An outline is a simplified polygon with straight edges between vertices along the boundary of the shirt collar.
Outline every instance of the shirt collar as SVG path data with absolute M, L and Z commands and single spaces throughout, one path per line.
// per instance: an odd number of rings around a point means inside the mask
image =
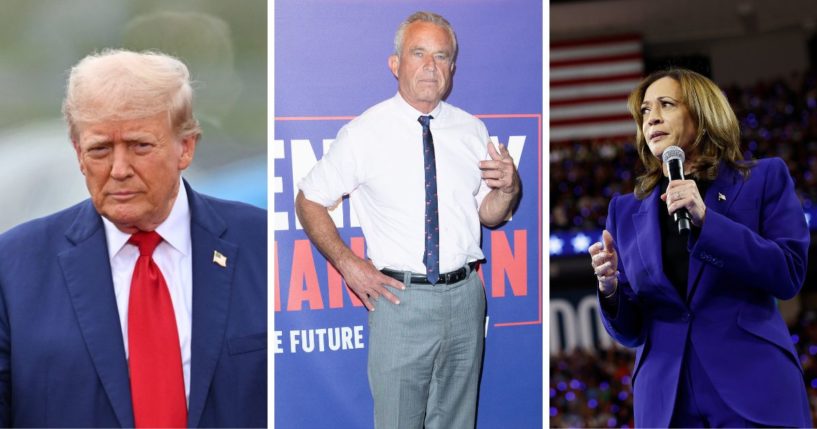
M 444 108 L 445 102 L 441 100 L 432 111 L 426 114 L 426 113 L 421 112 L 410 105 L 402 96 L 399 92 L 393 98 L 393 99 L 400 113 L 416 121 L 421 116 L 426 115 L 430 115 L 435 119 L 440 119 L 440 115 L 444 113 Z
M 179 191 L 167 219 L 158 226 L 156 230 L 169 245 L 183 254 L 186 255 L 191 247 L 190 224 L 190 212 L 187 193 L 185 187 L 180 180 Z M 132 234 L 125 233 L 119 230 L 114 224 L 104 217 L 102 217 L 106 235 L 109 257 L 112 260 L 115 256 L 127 243 Z

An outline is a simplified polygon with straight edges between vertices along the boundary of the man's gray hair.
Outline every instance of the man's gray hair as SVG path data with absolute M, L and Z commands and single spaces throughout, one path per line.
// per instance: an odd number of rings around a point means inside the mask
M 401 23 L 395 35 L 394 42 L 394 55 L 401 56 L 404 40 L 405 30 L 411 23 L 418 22 L 426 22 L 434 24 L 446 30 L 451 38 L 453 47 L 452 58 L 452 64 L 456 58 L 458 50 L 457 38 L 452 26 L 445 18 L 438 14 L 431 12 L 423 11 L 419 11 L 412 14 Z

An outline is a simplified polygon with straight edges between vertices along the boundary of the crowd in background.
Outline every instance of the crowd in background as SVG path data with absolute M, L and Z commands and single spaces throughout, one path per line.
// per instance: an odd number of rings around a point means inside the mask
M 631 350 L 614 345 L 611 349 L 596 351 L 588 351 L 578 348 L 570 352 L 550 356 L 549 410 L 551 427 L 590 428 L 609 428 L 634 427 L 631 376 L 634 354 Z M 813 422 L 817 423 L 817 311 L 810 310 L 802 313 L 797 322 L 790 328 L 792 340 L 798 353 L 804 374 L 804 380 L 810 402 Z
M 633 403 L 630 377 L 634 356 L 630 350 L 617 347 L 595 352 L 589 352 L 579 348 L 567 353 L 551 356 L 550 363 L 549 409 L 550 427 L 566 427 L 577 428 L 582 427 L 605 428 L 633 427 Z
M 741 124 L 742 146 L 746 158 L 780 157 L 786 161 L 794 179 L 797 192 L 806 209 L 817 203 L 817 70 L 793 75 L 770 82 L 761 82 L 751 86 L 731 86 L 723 88 Z M 636 177 L 643 171 L 631 139 L 599 139 L 550 144 L 550 203 L 551 211 L 550 226 L 552 231 L 578 231 L 604 229 L 609 200 L 615 194 L 632 192 Z

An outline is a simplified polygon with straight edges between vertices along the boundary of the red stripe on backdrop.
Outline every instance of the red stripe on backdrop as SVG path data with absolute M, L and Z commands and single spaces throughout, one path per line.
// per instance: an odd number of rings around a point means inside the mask
M 631 121 L 632 117 L 628 114 L 619 114 L 615 115 L 609 115 L 586 117 L 566 119 L 552 120 L 550 122 L 551 127 L 554 127 L 566 125 L 613 122 L 625 120 Z
M 639 79 L 642 77 L 642 73 L 638 72 L 639 73 L 631 73 L 588 78 L 556 80 L 551 80 L 550 85 L 552 87 L 559 87 L 600 83 L 622 81 L 635 79 Z
M 629 34 L 631 35 L 607 36 L 583 39 L 578 39 L 557 41 L 550 44 L 551 49 L 568 48 L 588 46 L 595 46 L 620 43 L 625 42 L 641 41 L 641 36 L 639 35 Z
M 639 51 L 634 53 L 629 53 L 605 56 L 600 56 L 585 58 L 565 60 L 550 61 L 551 68 L 558 67 L 565 67 L 569 66 L 593 64 L 612 62 L 616 62 L 628 60 L 636 60 L 640 63 L 642 60 L 642 55 Z
M 578 105 L 609 101 L 618 101 L 624 99 L 625 101 L 629 94 L 629 91 L 616 94 L 608 95 L 566 99 L 560 100 L 551 100 L 550 103 L 551 108 L 556 107 Z
M 634 134 L 630 133 L 631 134 L 611 134 L 601 137 L 581 138 L 582 141 L 590 140 L 595 141 L 599 140 L 605 143 L 624 144 L 633 144 Z M 564 138 L 550 138 L 550 144 L 567 144 L 576 141 L 577 139 L 570 137 Z

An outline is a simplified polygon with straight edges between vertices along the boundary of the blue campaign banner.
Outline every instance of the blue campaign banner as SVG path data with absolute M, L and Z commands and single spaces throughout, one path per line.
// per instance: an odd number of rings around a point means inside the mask
M 274 271 L 275 329 L 272 346 L 275 362 L 275 428 L 372 428 L 373 412 L 366 371 L 368 330 L 366 310 L 334 270 L 308 240 L 293 211 L 298 182 L 329 149 L 339 129 L 363 110 L 396 94 L 397 82 L 387 67 L 387 57 L 392 53 L 394 33 L 401 21 L 417 10 L 431 10 L 448 18 L 457 33 L 460 49 L 451 93 L 447 101 L 483 119 L 492 138 L 507 145 L 517 165 L 523 185 L 522 200 L 512 219 L 497 229 L 483 229 L 482 247 L 487 258 L 478 271 L 484 281 L 488 303 L 485 353 L 478 412 L 478 428 L 542 428 L 542 182 L 542 3 L 537 0 L 410 1 L 340 0 L 276 0 L 275 5 L 275 112 L 274 139 L 270 151 L 273 164 Z M 366 244 L 355 214 L 345 198 L 331 213 L 342 238 L 358 255 L 365 255 Z

